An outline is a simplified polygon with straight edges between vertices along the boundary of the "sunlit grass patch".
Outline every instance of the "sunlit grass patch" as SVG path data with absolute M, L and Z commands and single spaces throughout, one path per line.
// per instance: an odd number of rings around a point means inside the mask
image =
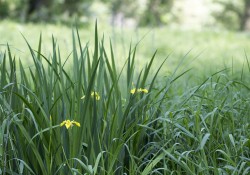
M 166 27 L 158 28 L 140 28 L 136 29 L 116 28 L 112 28 L 106 25 L 101 25 L 102 30 L 99 34 L 101 37 L 103 33 L 108 33 L 113 45 L 113 51 L 115 55 L 119 60 L 116 64 L 117 68 L 121 68 L 124 63 L 131 43 L 134 45 L 140 43 L 137 48 L 137 59 L 135 60 L 138 70 L 142 69 L 144 64 L 150 60 L 150 57 L 155 50 L 158 50 L 156 57 L 159 59 L 164 59 L 166 55 L 171 55 L 168 64 L 164 65 L 164 69 L 165 73 L 172 72 L 178 64 L 181 58 L 183 58 L 186 54 L 186 60 L 182 66 L 185 67 L 192 67 L 194 70 L 207 72 L 211 74 L 227 67 L 231 67 L 232 63 L 236 66 L 240 66 L 245 62 L 244 51 L 248 54 L 250 53 L 250 43 L 248 33 L 240 33 L 225 31 L 219 31 L 205 30 L 200 31 L 184 30 L 177 28 Z M 18 55 L 26 65 L 30 63 L 30 56 L 24 40 L 20 33 L 24 35 L 32 46 L 38 45 L 38 36 L 41 32 L 43 35 L 42 50 L 44 55 L 48 57 L 52 53 L 51 40 L 52 35 L 56 38 L 55 41 L 60 47 L 60 56 L 63 62 L 68 58 L 72 51 L 71 42 L 72 44 L 71 31 L 71 27 L 58 24 L 36 24 L 34 23 L 22 24 L 6 20 L 0 21 L 0 31 L 1 37 L 0 46 L 0 50 L 4 51 L 7 42 L 9 44 L 13 55 Z M 92 36 L 92 25 L 88 27 L 83 27 L 79 29 L 79 35 L 82 41 L 91 45 L 95 42 Z M 106 38 L 104 41 L 104 45 L 108 45 L 110 41 Z M 109 49 L 105 51 L 109 54 Z M 157 70 L 157 65 L 153 67 Z

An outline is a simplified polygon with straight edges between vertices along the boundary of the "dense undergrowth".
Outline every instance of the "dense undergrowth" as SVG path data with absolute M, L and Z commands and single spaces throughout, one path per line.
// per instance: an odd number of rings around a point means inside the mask
M 88 44 L 83 46 L 77 30 L 72 32 L 73 46 L 72 53 L 65 62 L 61 62 L 60 48 L 52 37 L 52 55 L 48 57 L 41 53 L 42 37 L 40 37 L 39 46 L 35 50 L 26 40 L 33 62 L 33 66 L 27 68 L 20 59 L 15 59 L 8 45 L 0 64 L 0 118 L 1 124 L 0 135 L 1 139 L 0 154 L 0 174 L 63 174 L 169 174 L 189 174 L 193 175 L 230 174 L 250 174 L 250 124 L 250 105 L 248 72 L 242 70 L 241 74 L 232 76 L 230 72 L 226 69 L 206 77 L 202 82 L 192 82 L 190 86 L 185 86 L 185 76 L 190 70 L 178 71 L 179 66 L 169 75 L 163 78 L 158 75 L 168 57 L 162 62 L 156 70 L 150 69 L 155 60 L 155 53 L 142 70 L 137 70 L 135 62 L 136 56 L 136 47 L 130 47 L 125 65 L 119 70 L 116 65 L 119 60 L 114 54 L 111 41 L 108 50 L 104 43 L 104 39 L 99 40 L 96 26 L 93 54 Z M 246 68 L 250 68 L 248 63 Z

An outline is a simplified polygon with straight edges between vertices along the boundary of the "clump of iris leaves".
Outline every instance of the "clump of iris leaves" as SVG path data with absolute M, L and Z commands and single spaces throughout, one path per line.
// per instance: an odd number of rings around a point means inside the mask
M 129 49 L 126 61 L 121 70 L 117 68 L 118 57 L 114 55 L 112 43 L 107 46 L 104 45 L 104 39 L 99 40 L 96 24 L 92 52 L 88 44 L 83 46 L 77 29 L 72 31 L 72 54 L 63 62 L 60 53 L 60 48 L 52 37 L 52 51 L 51 56 L 47 57 L 41 52 L 42 39 L 40 35 L 38 48 L 34 49 L 26 40 L 33 66 L 26 67 L 21 59 L 17 59 L 12 55 L 11 48 L 7 46 L 0 63 L 0 174 L 50 175 L 81 174 L 143 174 L 174 174 L 178 175 L 187 174 L 191 175 L 232 174 L 246 175 L 250 173 L 250 120 L 249 71 L 242 68 L 241 74 L 232 77 L 226 69 L 206 77 L 201 83 L 194 82 L 192 86 L 184 87 L 185 75 L 191 71 L 187 70 L 178 73 L 178 66 L 172 74 L 165 76 L 158 76 L 168 57 L 159 64 L 159 60 L 155 60 L 156 51 L 142 70 L 137 70 L 135 63 L 136 57 L 136 46 Z M 151 69 L 155 61 L 160 66 L 156 69 Z M 92 94 L 98 94 L 98 98 L 93 98 Z M 247 60 L 246 68 L 250 68 Z

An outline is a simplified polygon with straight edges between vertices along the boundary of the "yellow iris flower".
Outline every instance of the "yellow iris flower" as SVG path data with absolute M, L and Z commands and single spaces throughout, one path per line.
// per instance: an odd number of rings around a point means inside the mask
M 98 92 L 94 91 L 91 92 L 91 97 L 93 97 L 97 100 L 100 100 L 100 94 L 99 96 Z M 82 97 L 80 98 L 83 99 L 86 97 L 84 96 Z
M 147 89 L 139 88 L 138 92 L 139 90 L 139 92 L 148 93 L 148 90 Z
M 136 94 L 134 93 L 138 92 L 148 93 L 148 90 L 144 88 L 140 88 L 138 89 L 135 88 L 131 89 L 130 93 L 132 94 Z
M 66 128 L 68 129 L 74 126 L 75 125 L 79 127 L 80 127 L 80 123 L 73 120 L 72 121 L 68 120 L 64 120 L 60 125 L 61 127 L 65 125 Z
M 129 92 L 132 94 L 134 94 L 136 92 L 136 88 L 134 88 Z
M 96 100 L 100 100 L 100 96 L 96 91 L 92 91 L 91 94 L 92 97 L 95 97 Z

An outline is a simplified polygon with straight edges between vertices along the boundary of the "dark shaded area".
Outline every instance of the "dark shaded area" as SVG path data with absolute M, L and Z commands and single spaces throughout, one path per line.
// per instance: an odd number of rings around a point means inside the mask
M 28 15 L 29 15 L 36 11 L 42 6 L 45 1 L 43 0 L 29 0 L 28 5 Z
M 15 1 L 6 1 L 0 0 L 0 18 L 4 19 L 5 18 L 6 18 L 22 22 L 32 21 L 33 22 L 42 22 L 40 21 L 49 22 L 54 22 L 61 21 L 63 22 L 69 20 L 69 18 L 74 16 L 76 18 L 89 15 L 89 11 L 88 10 L 93 1 L 89 0 L 65 0 L 61 1 L 57 0 L 18 0 L 14 2 Z
M 241 25 L 241 30 L 250 30 L 250 2 L 249 0 L 245 0 L 244 12 L 243 13 Z

